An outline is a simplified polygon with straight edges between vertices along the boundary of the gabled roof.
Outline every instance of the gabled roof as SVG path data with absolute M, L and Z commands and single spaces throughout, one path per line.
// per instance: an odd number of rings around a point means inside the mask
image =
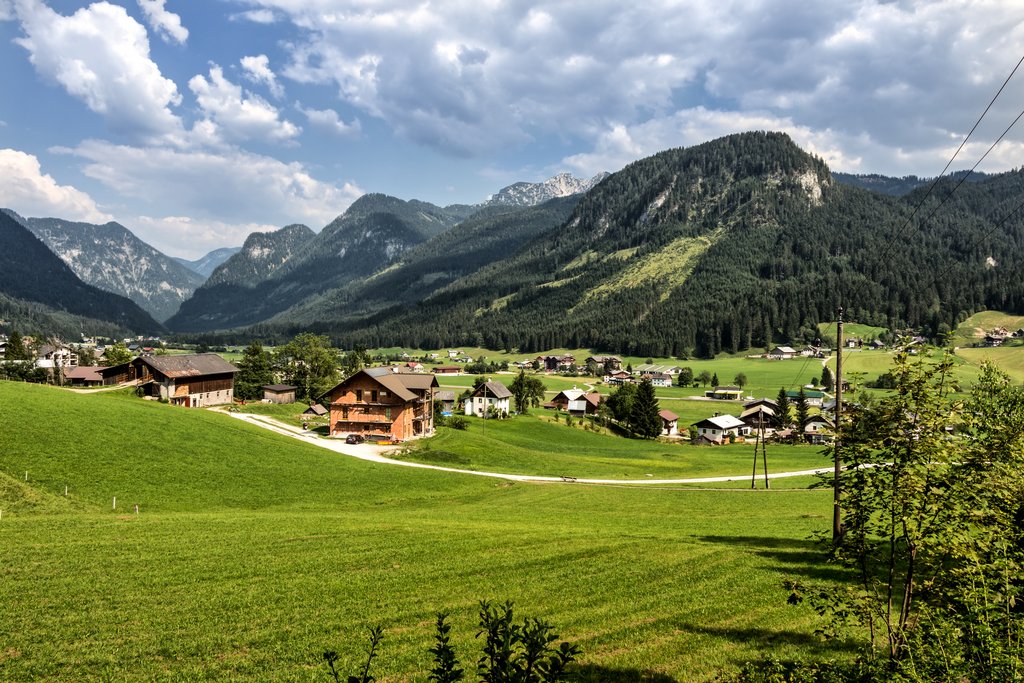
M 434 399 L 440 401 L 454 401 L 456 397 L 454 390 L 439 390 L 434 392 Z
M 587 393 L 582 390 L 577 389 L 568 389 L 560 391 L 552 400 L 552 402 L 557 401 L 559 397 L 564 397 L 568 401 L 574 401 L 579 399 Z
M 329 411 L 320 404 L 318 403 L 314 403 L 309 406 L 302 414 L 310 414 L 318 416 L 322 416 L 328 414 Z
M 281 384 L 273 384 L 271 385 L 263 385 L 261 388 L 264 390 L 268 390 L 274 392 L 282 392 L 293 391 L 297 389 L 296 386 Z
M 132 362 L 142 363 L 170 378 L 187 377 L 193 377 L 207 375 L 237 373 L 237 368 L 215 353 L 152 356 L 139 357 Z
M 664 420 L 669 422 L 678 420 L 678 416 L 667 409 L 659 411 L 659 416 Z
M 742 419 L 760 414 L 772 417 L 775 415 L 775 411 L 766 405 L 762 404 L 758 404 L 745 409 L 741 414 L 740 418 Z
M 471 395 L 474 397 L 487 395 L 485 396 L 498 399 L 510 398 L 513 394 L 505 385 L 498 381 L 488 381 L 476 389 Z
M 698 427 L 705 426 L 710 426 L 722 430 L 737 428 L 746 426 L 743 421 L 731 415 L 722 415 L 708 418 L 707 418 L 692 425 Z
M 63 372 L 64 377 L 69 380 L 78 379 L 85 381 L 102 381 L 103 377 L 100 373 L 102 366 L 77 366 L 79 367 L 65 369 Z
M 355 378 L 361 376 L 367 376 L 373 379 L 400 399 L 407 401 L 419 398 L 415 391 L 422 391 L 438 386 L 436 378 L 433 374 L 415 373 L 395 373 L 388 367 L 363 368 L 344 380 L 318 398 L 335 394 L 338 390 L 344 387 Z

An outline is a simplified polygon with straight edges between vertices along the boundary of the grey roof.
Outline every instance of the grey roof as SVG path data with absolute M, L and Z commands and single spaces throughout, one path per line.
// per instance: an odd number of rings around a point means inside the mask
M 237 372 L 237 368 L 215 353 L 198 354 L 149 356 L 140 357 L 133 362 L 144 363 L 165 376 L 174 378 L 233 373 Z
M 274 392 L 282 392 L 293 391 L 297 389 L 296 386 L 281 384 L 275 384 L 271 385 L 264 385 L 260 388 Z
M 329 411 L 318 403 L 314 403 L 307 408 L 302 414 L 311 414 L 315 415 L 320 416 L 326 415 Z
M 439 390 L 434 392 L 434 396 L 435 400 L 442 401 L 454 401 L 456 397 L 454 390 Z
M 488 397 L 499 399 L 510 398 L 513 394 L 505 385 L 498 381 L 489 381 L 479 387 L 473 392 L 472 396 L 482 396 L 485 390 Z

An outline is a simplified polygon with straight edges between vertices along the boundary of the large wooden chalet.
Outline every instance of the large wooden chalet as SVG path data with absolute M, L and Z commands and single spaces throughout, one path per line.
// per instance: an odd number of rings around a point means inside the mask
M 130 362 L 131 375 L 150 397 L 166 400 L 173 404 L 188 407 L 199 407 L 231 403 L 233 399 L 233 378 L 238 369 L 215 353 L 149 356 L 138 357 Z
M 330 403 L 330 435 L 355 434 L 401 441 L 416 437 L 429 435 L 434 432 L 433 411 L 434 390 L 439 386 L 436 377 L 431 374 L 395 372 L 390 368 L 379 367 L 360 370 L 324 394 L 321 398 L 328 398 Z

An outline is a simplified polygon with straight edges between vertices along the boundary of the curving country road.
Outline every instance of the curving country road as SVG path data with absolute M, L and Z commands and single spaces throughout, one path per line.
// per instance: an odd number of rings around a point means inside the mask
M 680 479 L 657 479 L 649 478 L 640 480 L 575 478 L 501 473 L 469 470 L 397 460 L 385 457 L 385 453 L 394 450 L 394 446 L 378 446 L 366 444 L 352 445 L 337 440 L 323 438 L 311 432 L 287 425 L 268 417 L 242 413 L 226 413 L 230 416 L 279 434 L 295 438 L 319 447 L 349 456 L 376 463 L 488 477 L 521 482 L 578 483 L 600 485 L 651 485 L 719 483 L 751 480 L 749 475 Z M 770 474 L 770 479 L 777 479 L 812 475 L 833 471 L 830 467 Z M 756 476 L 758 481 L 764 481 L 764 474 Z

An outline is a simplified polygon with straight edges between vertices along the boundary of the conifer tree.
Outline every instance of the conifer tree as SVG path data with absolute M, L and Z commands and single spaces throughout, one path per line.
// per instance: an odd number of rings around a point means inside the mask
M 629 423 L 631 428 L 636 435 L 645 438 L 655 438 L 661 433 L 662 424 L 659 412 L 659 406 L 651 380 L 645 377 L 639 384 L 630 410 Z
M 773 426 L 777 429 L 784 429 L 790 424 L 791 418 L 791 405 L 787 394 L 785 388 L 780 388 L 777 398 L 778 409 L 776 413 Z
M 235 377 L 235 397 L 248 400 L 260 398 L 262 386 L 273 382 L 273 375 L 270 354 L 263 347 L 259 341 L 253 341 L 245 350 L 242 357 L 237 365 L 238 371 Z
M 6 347 L 5 360 L 28 360 L 28 354 L 21 335 L 17 330 L 13 330 L 10 336 Z
M 801 387 L 797 398 L 795 404 L 798 424 L 802 429 L 809 415 L 809 407 L 808 400 L 803 387 Z

